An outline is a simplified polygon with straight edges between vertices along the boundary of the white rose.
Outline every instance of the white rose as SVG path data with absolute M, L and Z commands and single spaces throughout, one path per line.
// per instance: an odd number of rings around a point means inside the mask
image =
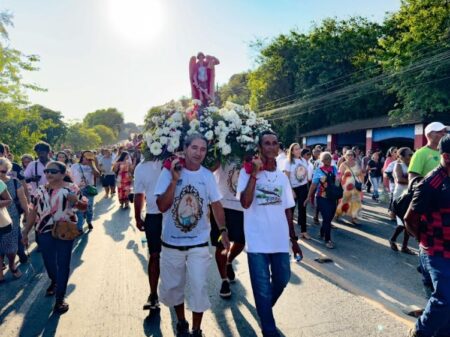
M 227 144 L 225 144 L 222 148 L 222 155 L 226 156 L 227 155 L 231 153 L 231 146 Z
M 157 156 L 161 154 L 162 152 L 162 147 L 160 143 L 158 142 L 153 142 L 150 147 L 150 152 L 155 156 Z

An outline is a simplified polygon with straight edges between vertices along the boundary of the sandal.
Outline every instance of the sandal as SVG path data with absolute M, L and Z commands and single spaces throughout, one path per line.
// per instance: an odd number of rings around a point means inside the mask
M 301 238 L 302 238 L 306 240 L 310 240 L 311 238 L 311 236 L 306 232 L 302 233 L 301 234 Z
M 398 248 L 396 242 L 390 240 L 389 242 L 390 244 L 391 249 L 394 251 L 398 252 Z
M 48 297 L 54 296 L 55 295 L 56 285 L 56 284 L 52 282 L 48 288 L 47 288 L 45 296 Z
M 19 279 L 22 275 L 22 273 L 17 268 L 14 270 L 12 269 L 10 270 L 12 274 L 15 279 Z
M 334 248 L 334 244 L 331 240 L 326 243 L 326 247 L 329 249 L 333 249 Z
M 63 300 L 59 301 L 58 301 L 55 303 L 54 310 L 53 310 L 55 313 L 62 314 L 68 311 L 69 309 L 69 305 Z

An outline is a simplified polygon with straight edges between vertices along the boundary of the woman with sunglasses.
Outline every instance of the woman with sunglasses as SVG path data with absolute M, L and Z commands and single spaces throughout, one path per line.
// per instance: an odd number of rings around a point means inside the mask
M 9 177 L 8 175 L 12 168 L 12 164 L 7 158 L 0 158 L 0 183 L 5 187 L 2 193 L 5 193 L 5 199 L 11 201 L 7 207 L 7 212 L 11 221 L 11 230 L 8 232 L 0 235 L 0 266 L 2 266 L 4 261 L 5 255 L 8 259 L 9 263 L 9 269 L 15 279 L 20 278 L 22 274 L 16 267 L 15 260 L 18 250 L 18 245 L 20 229 L 20 218 L 19 207 L 24 210 L 25 217 L 27 213 L 27 202 L 23 187 L 18 179 Z M 0 282 L 4 281 L 2 269 L 0 271 Z
M 75 240 L 63 240 L 57 239 L 52 236 L 52 230 L 57 222 L 62 221 L 76 223 L 77 219 L 75 211 L 87 209 L 87 201 L 82 196 L 77 186 L 73 184 L 65 182 L 66 166 L 62 163 L 54 161 L 48 163 L 44 171 L 48 183 L 37 188 L 35 192 L 31 210 L 27 219 L 27 224 L 23 231 L 23 241 L 24 245 L 28 246 L 28 236 L 31 228 L 35 225 L 46 270 L 51 281 L 51 283 L 46 292 L 46 296 L 51 296 L 56 295 L 56 300 L 54 308 L 55 313 L 65 313 L 70 307 L 64 300 L 70 272 L 70 265 L 73 242 Z
M 410 163 L 413 153 L 411 149 L 407 147 L 403 147 L 398 150 L 397 164 L 396 162 L 393 172 L 394 182 L 393 200 L 395 200 L 401 196 L 408 188 L 409 181 L 408 178 L 408 167 Z M 403 242 L 402 245 L 401 252 L 412 255 L 416 254 L 408 248 L 409 233 L 406 229 L 402 218 L 396 217 L 397 226 L 390 240 L 390 246 L 393 251 L 399 251 L 396 242 L 399 235 L 404 232 Z

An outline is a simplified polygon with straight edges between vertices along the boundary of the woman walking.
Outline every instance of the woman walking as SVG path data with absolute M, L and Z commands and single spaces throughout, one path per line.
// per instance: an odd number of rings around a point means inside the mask
M 51 296 L 55 295 L 56 299 L 53 312 L 61 314 L 69 310 L 69 306 L 64 300 L 70 272 L 70 265 L 73 242 L 74 240 L 64 240 L 56 238 L 51 234 L 54 226 L 59 225 L 65 222 L 71 223 L 75 226 L 77 219 L 76 214 L 76 210 L 84 211 L 87 207 L 87 203 L 86 199 L 82 198 L 80 191 L 76 185 L 64 181 L 67 167 L 62 163 L 54 161 L 47 163 L 44 173 L 46 176 L 48 183 L 37 188 L 33 199 L 33 206 L 27 219 L 27 223 L 23 233 L 23 241 L 24 245 L 28 246 L 28 236 L 31 229 L 35 224 L 39 240 L 39 244 L 47 273 L 51 281 L 51 283 L 46 292 L 46 296 Z
M 20 278 L 22 274 L 16 267 L 15 260 L 17 254 L 20 229 L 20 217 L 21 211 L 27 215 L 27 203 L 24 188 L 18 179 L 9 177 L 8 175 L 12 168 L 12 164 L 7 158 L 0 158 L 0 194 L 1 196 L 0 207 L 3 207 L 2 212 L 6 212 L 9 217 L 11 226 L 9 232 L 0 234 L 0 266 L 2 266 L 4 261 L 5 255 L 8 259 L 9 263 L 9 269 L 15 279 Z M 4 281 L 3 271 L 0 269 L 0 282 Z M 3 205 L 7 205 L 5 210 Z
M 413 153 L 411 149 L 407 147 L 403 147 L 398 150 L 398 158 L 393 171 L 394 183 L 393 200 L 395 200 L 401 196 L 408 188 L 409 181 L 408 180 L 408 167 Z M 390 240 L 390 246 L 393 251 L 399 251 L 396 242 L 399 235 L 404 232 L 403 242 L 402 245 L 401 252 L 412 255 L 416 254 L 408 248 L 409 233 L 405 229 L 404 220 L 396 216 L 397 226 Z
M 113 167 L 113 171 L 117 173 L 118 192 L 118 196 L 119 202 L 121 207 L 125 208 L 129 208 L 129 201 L 128 197 L 131 191 L 132 179 L 132 170 L 133 166 L 130 162 L 130 157 L 127 151 L 123 151 L 118 158 Z
M 310 149 L 301 149 L 299 143 L 292 143 L 288 150 L 287 157 L 285 161 L 283 170 L 289 179 L 292 188 L 294 192 L 294 196 L 298 207 L 298 219 L 297 223 L 301 228 L 301 237 L 307 240 L 311 238 L 307 232 L 307 219 L 306 208 L 304 204 L 308 194 L 308 184 L 312 178 L 313 169 L 312 165 L 309 161 L 311 154 Z M 295 206 L 291 209 L 294 216 Z
M 367 169 L 369 173 L 369 179 L 373 189 L 372 199 L 377 202 L 379 198 L 379 187 L 381 182 L 382 176 L 382 165 L 380 161 L 380 156 L 379 152 L 374 152 L 376 153 L 373 153 L 367 165 Z
M 341 164 L 339 168 L 339 174 L 342 186 L 344 191 L 343 196 L 340 200 L 336 212 L 336 217 L 344 215 L 348 215 L 351 217 L 351 221 L 354 225 L 358 225 L 357 220 L 361 210 L 362 185 L 363 177 L 362 171 L 356 160 L 356 156 L 354 150 L 347 150 L 344 155 L 345 159 Z
M 332 155 L 328 152 L 323 152 L 320 157 L 321 162 L 321 166 L 317 168 L 314 172 L 311 186 L 309 190 L 308 196 L 304 203 L 305 207 L 309 201 L 314 205 L 314 196 L 316 197 L 317 207 L 322 216 L 322 226 L 320 230 L 320 237 L 326 242 L 326 247 L 330 249 L 334 248 L 334 244 L 331 238 L 331 222 L 335 214 L 337 204 L 337 200 L 331 195 L 327 195 L 331 189 L 328 188 L 330 184 L 336 184 L 338 181 L 337 177 L 338 172 L 335 166 L 331 165 L 332 161 Z

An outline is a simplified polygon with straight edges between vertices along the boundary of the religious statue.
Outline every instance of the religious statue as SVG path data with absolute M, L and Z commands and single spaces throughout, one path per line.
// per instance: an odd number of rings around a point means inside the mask
M 199 52 L 196 57 L 192 56 L 189 63 L 189 73 L 191 86 L 192 96 L 193 99 L 197 99 L 201 101 L 203 106 L 207 106 L 212 103 L 214 103 L 215 89 L 215 66 L 221 63 L 219 61 L 216 57 Z

